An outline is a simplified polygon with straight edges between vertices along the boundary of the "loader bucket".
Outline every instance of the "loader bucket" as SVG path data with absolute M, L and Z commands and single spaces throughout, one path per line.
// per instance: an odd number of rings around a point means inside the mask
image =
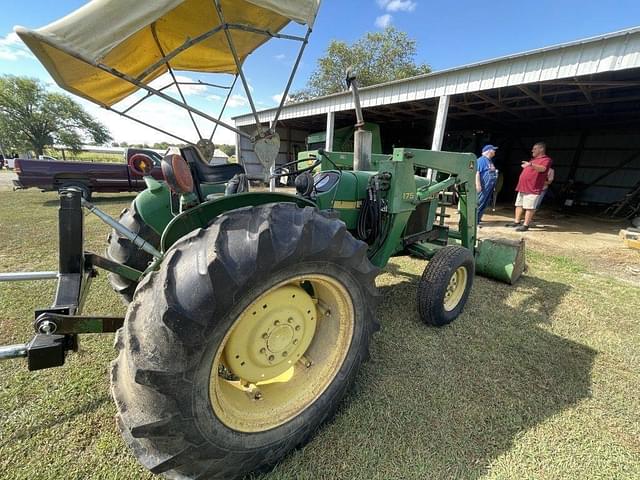
M 479 240 L 476 252 L 476 274 L 507 283 L 513 284 L 517 281 L 523 272 L 525 267 L 525 248 L 524 239 L 519 240 L 512 240 L 493 238 Z

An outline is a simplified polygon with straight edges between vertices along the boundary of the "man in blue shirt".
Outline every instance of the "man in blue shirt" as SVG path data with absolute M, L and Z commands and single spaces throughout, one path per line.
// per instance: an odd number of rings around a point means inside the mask
M 485 209 L 491 201 L 492 195 L 496 184 L 497 176 L 497 171 L 492 161 L 499 147 L 489 144 L 482 147 L 482 156 L 477 159 L 476 188 L 478 195 L 478 224 L 479 226 Z

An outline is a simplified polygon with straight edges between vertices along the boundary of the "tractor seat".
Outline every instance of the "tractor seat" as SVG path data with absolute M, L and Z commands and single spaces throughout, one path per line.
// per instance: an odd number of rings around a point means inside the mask
M 197 183 L 224 183 L 228 181 L 237 174 L 244 174 L 245 170 L 241 165 L 237 164 L 210 165 L 205 162 L 197 148 L 193 146 L 183 147 L 181 151 L 185 159 L 192 167 L 192 172 Z
M 245 172 L 244 168 L 240 165 L 236 164 L 230 164 L 216 165 L 214 166 L 208 165 L 201 161 L 197 161 L 193 163 L 196 176 L 199 183 L 223 183 L 228 181 L 237 174 L 244 174 Z

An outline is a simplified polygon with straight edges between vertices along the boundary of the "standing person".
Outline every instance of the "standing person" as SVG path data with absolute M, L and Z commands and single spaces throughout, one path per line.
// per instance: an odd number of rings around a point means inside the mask
M 515 230 L 520 231 L 527 231 L 533 219 L 535 212 L 538 199 L 543 190 L 548 170 L 552 164 L 552 159 L 546 155 L 546 144 L 543 142 L 538 142 L 532 148 L 532 158 L 528 161 L 523 161 L 521 166 L 522 170 L 516 187 L 517 195 L 515 203 L 515 215 L 514 222 L 505 224 L 509 227 L 516 227 Z M 524 223 L 521 222 L 524 211 Z
M 553 168 L 548 168 L 547 174 L 541 194 L 538 197 L 535 207 L 536 211 L 539 208 L 545 196 L 548 191 L 549 186 L 554 180 L 555 173 Z
M 498 147 L 489 144 L 482 147 L 482 155 L 477 159 L 476 166 L 477 168 L 475 180 L 478 197 L 477 218 L 478 225 L 480 225 L 484 211 L 491 201 L 497 178 L 497 172 L 494 164 L 492 160 L 495 156 Z

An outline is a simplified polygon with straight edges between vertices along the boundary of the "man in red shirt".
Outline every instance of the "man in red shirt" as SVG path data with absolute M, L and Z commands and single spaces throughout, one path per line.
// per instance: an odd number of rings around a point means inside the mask
M 509 227 L 516 227 L 515 230 L 520 231 L 527 231 L 533 219 L 535 212 L 538 199 L 543 190 L 548 171 L 552 164 L 552 159 L 546 155 L 546 144 L 543 142 L 537 142 L 532 149 L 532 159 L 529 161 L 523 161 L 521 165 L 522 169 L 516 189 L 518 193 L 515 203 L 515 217 L 514 222 L 506 224 Z M 520 222 L 524 211 L 524 223 Z

